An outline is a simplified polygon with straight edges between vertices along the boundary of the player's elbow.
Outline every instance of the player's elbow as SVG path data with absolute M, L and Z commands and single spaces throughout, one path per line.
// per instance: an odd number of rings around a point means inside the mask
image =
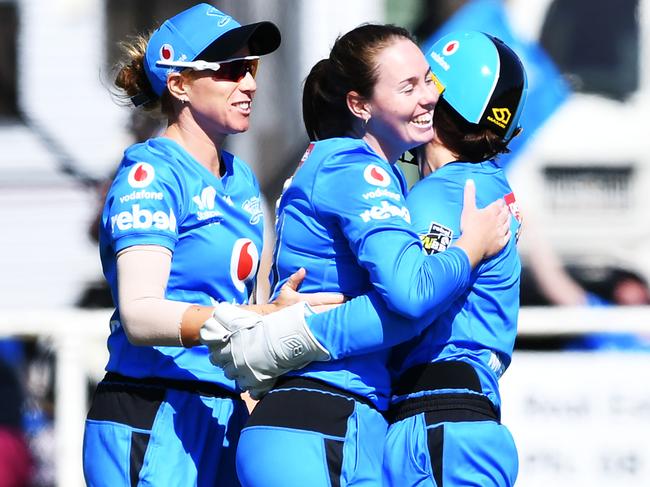
M 423 318 L 428 311 L 426 304 L 407 288 L 401 290 L 391 294 L 390 298 L 387 303 L 388 307 L 393 311 L 410 320 L 417 320 Z
M 144 346 L 149 344 L 144 334 L 135 326 L 127 320 L 122 320 L 122 325 L 124 329 L 127 338 L 130 344 L 136 346 Z
M 140 325 L 142 320 L 135 306 L 119 306 L 120 316 L 120 322 L 124 330 L 129 343 L 135 346 L 141 346 L 148 345 L 148 338 L 150 338 L 150 334 L 145 333 L 144 327 Z

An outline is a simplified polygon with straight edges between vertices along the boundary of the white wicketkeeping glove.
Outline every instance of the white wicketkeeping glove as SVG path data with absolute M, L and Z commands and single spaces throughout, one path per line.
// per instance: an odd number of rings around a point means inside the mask
M 330 354 L 314 337 L 305 320 L 305 314 L 311 314 L 309 307 L 303 301 L 267 315 L 260 315 L 231 304 L 222 302 L 216 305 L 212 318 L 206 321 L 200 332 L 201 341 L 210 348 L 210 361 L 224 370 L 226 377 L 235 380 L 241 388 L 250 392 L 252 397 L 259 397 L 271 388 L 277 377 L 289 371 L 301 368 L 314 361 L 326 361 L 330 359 Z

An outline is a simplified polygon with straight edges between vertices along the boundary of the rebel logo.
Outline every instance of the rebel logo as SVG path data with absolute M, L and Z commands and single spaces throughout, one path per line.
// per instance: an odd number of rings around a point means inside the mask
M 254 243 L 250 239 L 242 238 L 236 241 L 232 252 L 230 270 L 231 278 L 235 286 L 240 292 L 244 292 L 246 288 L 246 283 L 254 279 L 257 272 L 259 261 L 259 253 Z
M 364 173 L 364 179 L 369 183 L 373 185 L 382 187 L 386 187 L 391 183 L 390 177 L 387 171 L 380 167 L 374 164 L 370 164 L 365 168 Z
M 156 229 L 158 230 L 176 232 L 176 218 L 171 208 L 168 214 L 160 210 L 157 211 L 141 208 L 139 204 L 133 204 L 130 211 L 123 211 L 110 217 L 112 233 L 128 231 L 133 229 L 138 230 Z
M 409 208 L 395 206 L 386 201 L 382 201 L 379 206 L 373 206 L 363 212 L 359 215 L 365 224 L 373 220 L 383 220 L 395 217 L 403 218 L 407 223 L 411 223 Z
M 137 162 L 132 168 L 129 173 L 128 178 L 128 182 L 131 187 L 136 188 L 143 188 L 149 185 L 153 180 L 155 175 L 155 171 L 152 165 L 145 162 Z
M 174 51 L 173 47 L 169 44 L 163 44 L 160 49 L 160 59 L 166 61 L 168 61 L 173 60 L 174 56 Z

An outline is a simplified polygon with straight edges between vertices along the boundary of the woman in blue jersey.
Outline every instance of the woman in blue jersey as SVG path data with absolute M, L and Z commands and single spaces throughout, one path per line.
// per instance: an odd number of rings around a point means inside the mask
M 432 139 L 432 113 L 438 96 L 430 76 L 430 67 L 406 30 L 394 26 L 366 24 L 338 38 L 328 58 L 317 63 L 306 80 L 303 98 L 303 113 L 308 134 L 313 141 L 280 202 L 277 229 L 278 237 L 273 271 L 276 292 L 300 266 L 309 270 L 301 290 L 338 292 L 355 299 L 330 312 L 305 317 L 305 306 L 297 305 L 271 315 L 257 327 L 256 316 L 220 303 L 215 310 L 215 319 L 222 324 L 229 341 L 221 351 L 217 339 L 213 343 L 213 361 L 223 364 L 233 377 L 247 380 L 237 372 L 272 359 L 252 374 L 263 381 L 278 373 L 318 360 L 303 369 L 283 376 L 256 407 L 242 434 L 236 457 L 240 481 L 247 486 L 273 486 L 380 485 L 383 448 L 387 424 L 380 411 L 387 407 L 390 389 L 386 350 L 400 333 L 411 336 L 468 286 L 471 270 L 480 260 L 499 251 L 509 236 L 506 207 L 501 202 L 477 211 L 470 190 L 463 218 L 463 235 L 449 252 L 426 258 L 416 234 L 410 228 L 410 214 L 405 204 L 406 182 L 394 163 L 403 152 Z M 338 342 L 338 350 L 313 347 L 314 340 L 305 339 L 307 323 L 317 342 Z M 365 354 L 346 356 L 352 349 L 364 349 Z M 229 354 L 232 364 L 220 359 Z M 347 328 L 357 328 L 359 333 L 350 333 Z M 358 327 L 360 322 L 374 325 Z
M 98 385 L 86 422 L 83 458 L 85 479 L 90 486 L 147 485 L 237 486 L 234 464 L 235 447 L 248 412 L 235 384 L 209 363 L 207 348 L 199 343 L 199 331 L 219 301 L 246 305 L 252 292 L 262 245 L 263 222 L 258 183 L 246 164 L 222 148 L 227 135 L 247 131 L 256 84 L 255 77 L 259 56 L 273 52 L 280 45 L 280 34 L 275 24 L 264 22 L 241 26 L 236 20 L 207 4 L 199 4 L 165 21 L 156 31 L 125 45 L 126 58 L 116 77 L 115 86 L 137 106 L 160 111 L 169 121 L 163 134 L 127 148 L 106 198 L 100 230 L 101 261 L 117 308 L 112 318 L 106 378 Z M 277 308 L 259 306 L 258 312 Z
M 516 247 L 521 220 L 514 194 L 495 158 L 508 150 L 508 144 L 520 129 L 518 125 L 526 95 L 527 84 L 525 71 L 517 55 L 500 40 L 480 32 L 462 31 L 449 34 L 437 41 L 426 54 L 441 96 L 434 115 L 434 140 L 416 151 L 422 179 L 410 192 L 407 199 L 414 229 L 420 236 L 426 253 L 433 255 L 445 251 L 455 242 L 460 230 L 463 184 L 468 179 L 476 180 L 478 205 L 501 197 L 513 213 L 511 239 L 500 253 L 480 263 L 472 272 L 470 288 L 456 299 L 420 336 L 394 350 L 393 363 L 395 374 L 391 407 L 387 416 L 392 423 L 388 433 L 385 454 L 386 485 L 507 487 L 514 485 L 518 469 L 517 451 L 511 434 L 500 421 L 501 402 L 498 380 L 510 363 L 517 331 L 519 300 L 520 262 Z

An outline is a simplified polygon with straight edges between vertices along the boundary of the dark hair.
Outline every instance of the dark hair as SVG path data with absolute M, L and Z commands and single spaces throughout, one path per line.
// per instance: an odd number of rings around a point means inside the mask
M 468 122 L 455 111 L 444 99 L 440 98 L 434 110 L 434 129 L 437 136 L 446 148 L 450 150 L 459 160 L 466 162 L 481 162 L 492 158 L 501 153 L 508 153 L 507 143 L 503 141 L 501 136 L 490 129 Z
M 316 63 L 305 80 L 302 103 L 304 125 L 311 141 L 346 135 L 353 127 L 354 117 L 347 107 L 346 95 L 351 91 L 356 91 L 362 97 L 371 98 L 378 77 L 376 58 L 381 51 L 400 38 L 414 41 L 411 35 L 406 29 L 388 24 L 364 24 L 350 31 L 337 39 L 328 57 Z

